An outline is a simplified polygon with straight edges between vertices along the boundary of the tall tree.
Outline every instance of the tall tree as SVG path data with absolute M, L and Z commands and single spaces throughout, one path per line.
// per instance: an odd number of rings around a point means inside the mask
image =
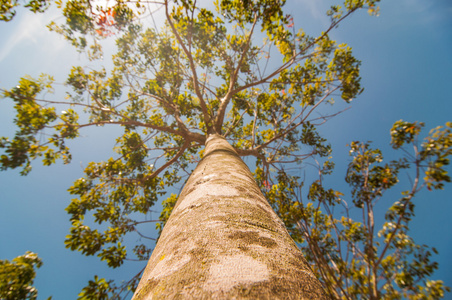
M 71 156 L 65 141 L 78 137 L 81 130 L 91 126 L 121 126 L 125 132 L 117 139 L 117 155 L 103 162 L 89 164 L 85 170 L 86 176 L 76 181 L 69 191 L 76 196 L 67 209 L 72 221 L 71 233 L 66 240 L 67 247 L 87 255 L 97 255 L 112 267 L 119 267 L 129 257 L 122 240 L 127 233 L 135 232 L 146 238 L 139 226 L 150 222 L 137 214 L 145 215 L 167 188 L 181 182 L 184 176 L 192 173 L 193 165 L 206 154 L 202 148 L 209 136 L 221 135 L 228 140 L 239 156 L 253 156 L 256 163 L 255 179 L 262 190 L 271 190 L 276 177 L 284 173 L 284 165 L 298 163 L 311 156 L 327 157 L 331 150 L 315 129 L 335 114 L 316 116 L 312 113 L 324 103 L 333 103 L 332 98 L 339 96 L 348 102 L 360 94 L 359 62 L 345 44 L 338 45 L 329 38 L 329 32 L 358 8 L 367 7 L 372 14 L 377 11 L 374 0 L 346 0 L 342 8 L 334 5 L 328 12 L 331 22 L 319 37 L 311 37 L 297 27 L 292 17 L 283 13 L 283 1 L 216 1 L 214 10 L 201 7 L 194 1 L 156 2 L 156 9 L 165 15 L 165 24 L 159 28 L 144 28 L 133 20 L 137 14 L 144 14 L 146 7 L 138 2 L 138 10 L 132 9 L 127 2 L 121 1 L 110 7 L 97 7 L 87 0 L 59 3 L 67 20 L 64 25 L 50 24 L 52 29 L 62 34 L 80 49 L 87 49 L 90 59 L 101 58 L 100 40 L 116 33 L 118 53 L 113 56 L 113 68 L 90 69 L 74 66 L 66 84 L 72 88 L 65 100 L 48 100 L 43 95 L 53 89 L 53 77 L 44 75 L 37 79 L 24 77 L 15 88 L 3 91 L 3 95 L 16 102 L 18 132 L 13 139 L 1 138 L 0 146 L 5 151 L 0 158 L 2 170 L 21 167 L 23 174 L 29 173 L 32 159 L 42 158 L 44 165 L 50 165 L 60 158 L 69 163 Z M 95 278 L 80 296 L 88 298 L 94 287 L 103 287 L 109 293 L 120 293 L 127 288 L 134 289 L 140 274 L 127 283 L 114 289 L 107 281 Z M 146 260 L 151 250 L 148 243 L 133 248 L 136 258 Z M 90 216 L 98 223 L 108 222 L 108 229 L 94 229 L 83 222 Z M 174 204 L 177 196 L 172 195 L 164 202 L 165 214 Z M 83 109 L 87 116 L 78 118 Z
M 193 172 L 184 187 L 154 250 L 133 299 L 165 298 L 227 299 L 248 297 L 272 299 L 276 298 L 293 299 L 327 299 L 322 287 L 302 256 L 301 252 L 290 237 L 281 221 L 270 206 L 257 185 L 250 171 L 227 141 L 219 135 L 213 134 L 207 139 L 204 157 Z

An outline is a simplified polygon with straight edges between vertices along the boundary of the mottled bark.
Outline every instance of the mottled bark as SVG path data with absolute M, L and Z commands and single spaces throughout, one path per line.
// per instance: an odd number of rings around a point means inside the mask
M 289 235 L 284 225 L 272 209 L 258 187 L 249 169 L 226 140 L 218 135 L 211 135 L 206 142 L 205 154 L 187 182 L 152 254 L 133 299 L 305 299 L 327 299 L 320 284 L 314 276 L 298 248 Z

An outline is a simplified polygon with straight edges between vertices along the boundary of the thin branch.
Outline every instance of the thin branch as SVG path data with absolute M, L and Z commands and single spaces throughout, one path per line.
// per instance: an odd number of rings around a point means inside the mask
M 411 202 L 411 200 L 417 192 L 418 191 L 418 187 L 420 175 L 420 172 L 419 161 L 416 161 L 416 175 L 415 180 L 410 193 L 408 197 L 405 198 L 401 213 L 399 218 L 394 229 L 393 230 L 390 234 L 390 236 L 388 240 L 385 244 L 385 246 L 383 250 L 380 255 L 379 259 L 376 261 L 375 266 L 376 267 L 380 264 L 384 257 L 398 230 L 400 229 L 403 218 L 404 220 L 403 215 L 404 215 L 409 203 Z M 415 147 L 416 157 L 418 156 L 417 146 L 413 146 Z
M 187 57 L 193 77 L 193 83 L 196 95 L 199 99 L 199 101 L 206 125 L 209 127 L 209 124 L 211 124 L 211 118 L 208 112 L 207 108 L 206 103 L 203 98 L 200 90 L 198 80 L 195 63 L 190 51 L 186 47 L 181 37 L 177 31 L 174 24 L 171 19 L 168 9 L 168 1 L 165 1 L 165 12 L 167 20 L 172 30 L 172 31 Z
M 144 235 L 139 231 L 136 229 L 134 230 L 140 237 L 155 241 L 157 240 L 156 238 L 152 238 Z
M 217 133 L 221 133 L 221 129 L 223 122 L 225 114 L 226 109 L 233 95 L 236 94 L 233 89 L 237 81 L 238 75 L 241 68 L 247 52 L 248 52 L 251 43 L 251 39 L 258 19 L 258 15 L 255 14 L 251 30 L 248 36 L 246 43 L 244 47 L 239 61 L 230 79 L 228 90 L 225 96 L 221 99 L 221 103 L 219 108 L 215 122 L 215 128 Z
M 168 161 L 162 166 L 151 174 L 143 178 L 143 180 L 145 180 L 155 178 L 155 177 L 169 166 L 173 164 L 174 162 L 178 160 L 181 155 L 182 157 L 182 155 L 189 146 L 190 145 L 190 141 L 189 140 L 185 140 L 183 145 L 179 151 Z

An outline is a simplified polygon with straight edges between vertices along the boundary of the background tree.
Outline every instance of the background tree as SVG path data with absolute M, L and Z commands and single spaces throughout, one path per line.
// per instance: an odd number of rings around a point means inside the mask
M 93 72 L 89 75 L 92 76 L 90 75 L 94 76 L 89 78 L 86 76 L 84 76 L 88 78 L 88 80 L 89 83 L 97 84 L 98 83 L 94 83 L 97 79 L 96 75 L 98 78 L 102 78 L 102 74 L 103 73 L 99 72 L 100 73 L 99 77 L 95 72 Z M 281 94 L 286 93 L 287 93 L 288 89 L 287 89 L 279 87 L 278 88 Z M 270 185 L 269 180 L 264 180 L 266 179 L 262 180 L 262 184 L 268 187 Z M 65 152 L 64 151 L 64 147 L 63 150 L 59 151 L 60 152 L 56 151 L 56 153 L 63 156 L 65 155 L 67 156 Z M 105 121 L 107 121 L 107 117 L 106 119 L 101 121 L 104 123 L 99 122 L 97 125 L 104 124 L 109 124 Z M 92 234 L 94 235 L 93 241 L 102 240 L 102 238 L 97 238 L 96 235 Z M 134 60 L 130 60 L 132 66 L 134 66 L 136 65 Z M 289 23 L 286 25 L 287 29 L 294 28 L 292 27 L 288 27 L 292 24 L 290 23 Z M 49 156 L 51 159 L 54 152 L 49 152 L 48 156 Z M 275 168 L 280 168 L 279 164 L 274 163 L 275 167 Z M 101 163 L 100 168 L 101 170 L 106 165 L 102 164 Z M 97 109 L 99 111 L 98 115 L 101 115 L 101 111 L 98 106 Z M 109 185 L 112 183 L 107 181 L 107 183 L 103 185 L 105 186 Z M 108 121 L 112 120 L 114 121 L 109 123 L 111 123 L 115 122 L 114 119 L 109 118 Z M 173 68 L 174 67 L 174 63 L 173 65 L 169 65 L 169 68 Z M 254 116 L 253 112 L 248 118 L 250 117 L 253 118 Z M 202 111 L 202 109 L 197 108 L 197 111 Z M 93 172 L 95 178 L 96 175 L 97 176 L 96 172 Z M 104 108 L 103 112 L 107 112 L 108 111 Z M 95 181 L 95 180 L 90 181 L 90 183 L 96 182 Z M 105 173 L 104 176 L 107 177 L 107 175 L 109 174 Z M 67 108 L 63 111 L 68 112 Z M 95 103 L 94 102 L 94 100 L 93 100 L 91 104 Z M 300 124 L 300 127 L 305 126 Z M 130 51 L 126 53 L 128 54 L 132 51 Z M 213 82 L 212 78 L 210 82 Z M 168 112 L 166 112 L 162 115 L 164 115 Z M 93 122 L 93 124 L 96 124 L 96 122 Z M 169 125 L 172 122 L 168 122 Z M 134 124 L 128 124 L 132 126 Z M 97 103 L 93 105 L 96 106 Z M 158 164 L 154 164 L 157 166 L 158 166 Z M 101 197 L 102 197 L 102 195 L 98 196 Z M 117 124 L 119 123 L 115 123 L 113 124 Z M 262 149 L 265 147 L 261 147 Z M 278 147 L 274 147 L 275 149 Z M 255 135 L 258 136 L 259 134 Z M 243 101 L 242 104 L 244 104 Z M 288 102 L 289 104 L 291 103 L 289 102 Z M 102 108 L 101 105 L 100 108 Z M 261 164 L 264 165 L 264 163 Z M 268 168 L 269 170 L 271 169 L 269 168 Z M 121 246 L 117 247 L 120 248 L 120 247 Z M 285 101 L 284 104 L 286 103 Z M 250 126 L 253 127 L 255 126 Z M 252 135 L 247 135 L 250 136 Z M 134 151 L 137 152 L 139 151 Z M 84 228 L 86 227 L 81 227 Z
M 449 289 L 441 280 L 432 280 L 428 279 L 438 267 L 437 263 L 431 260 L 432 252 L 437 253 L 435 248 L 416 244 L 409 234 L 409 224 L 415 215 L 415 196 L 425 187 L 430 191 L 443 188 L 445 182 L 450 182 L 450 177 L 445 168 L 449 163 L 449 158 L 452 153 L 452 123 L 448 122 L 445 127 L 434 128 L 420 146 L 417 140 L 424 123 L 397 121 L 391 130 L 391 144 L 394 149 L 403 149 L 405 153 L 404 157 L 384 164 L 381 150 L 371 148 L 369 143 L 354 142 L 350 143 L 350 154 L 353 158 L 349 165 L 345 179 L 351 188 L 350 200 L 346 201 L 343 193 L 324 187 L 323 178 L 332 172 L 335 164 L 327 160 L 319 169 L 319 179 L 313 182 L 306 193 L 302 193 L 303 181 L 282 171 L 277 174 L 275 183 L 265 193 L 275 209 L 284 221 L 293 238 L 300 243 L 307 259 L 312 262 L 317 275 L 323 282 L 332 298 L 340 299 L 441 299 Z M 394 187 L 403 175 L 403 170 L 414 168 L 410 180 L 411 188 L 401 192 L 402 196 L 399 200 L 391 201 L 394 195 L 384 196 L 385 192 Z M 386 215 L 376 214 L 377 205 L 387 209 Z M 405 150 L 404 145 L 412 146 L 413 151 Z

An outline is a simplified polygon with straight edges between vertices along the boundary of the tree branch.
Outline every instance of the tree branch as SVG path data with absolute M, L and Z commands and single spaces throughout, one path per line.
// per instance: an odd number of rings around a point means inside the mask
M 215 122 L 215 129 L 218 134 L 221 134 L 221 127 L 222 127 L 226 109 L 233 95 L 236 94 L 233 90 L 238 78 L 238 74 L 241 68 L 247 52 L 248 52 L 251 42 L 251 38 L 253 34 L 258 18 L 258 14 L 255 14 L 251 30 L 249 35 L 245 46 L 243 50 L 239 61 L 230 79 L 228 90 L 226 94 L 220 101 L 221 103 L 217 115 Z
M 198 80 L 195 63 L 190 51 L 186 47 L 182 39 L 176 29 L 173 23 L 169 14 L 168 7 L 168 1 L 165 1 L 165 12 L 167 20 L 172 30 L 172 31 L 187 57 L 193 77 L 193 83 L 196 95 L 199 99 L 200 104 L 201 108 L 207 128 L 208 134 L 211 129 L 211 118 L 208 112 L 207 106 L 204 100 L 201 92 L 199 87 Z

